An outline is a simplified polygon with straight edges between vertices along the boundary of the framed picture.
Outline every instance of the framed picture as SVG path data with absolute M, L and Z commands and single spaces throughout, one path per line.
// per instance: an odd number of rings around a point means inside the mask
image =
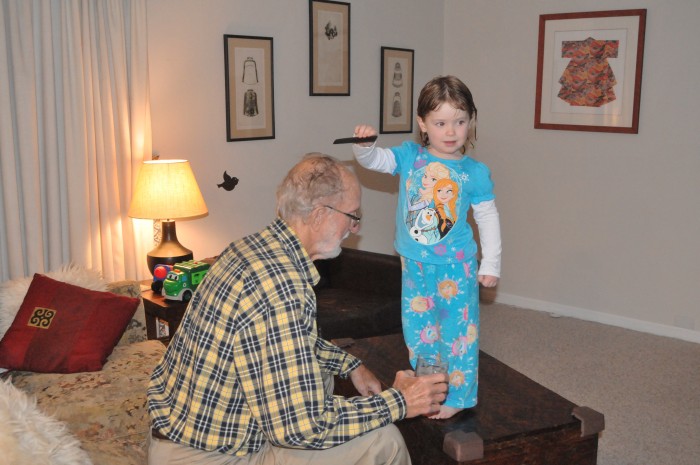
M 381 82 L 380 115 L 380 133 L 411 133 L 413 128 L 413 85 L 414 63 L 414 51 L 408 49 L 381 47 Z
M 639 113 L 645 31 L 646 9 L 589 12 L 541 15 L 539 25 L 535 128 L 545 129 L 627 133 L 638 133 Z
M 310 18 L 310 96 L 316 96 L 350 96 L 350 4 L 326 0 L 310 0 L 309 6 Z
M 273 39 L 269 37 L 258 37 L 235 35 L 224 35 L 227 141 L 239 141 L 275 138 L 274 109 L 273 61 Z

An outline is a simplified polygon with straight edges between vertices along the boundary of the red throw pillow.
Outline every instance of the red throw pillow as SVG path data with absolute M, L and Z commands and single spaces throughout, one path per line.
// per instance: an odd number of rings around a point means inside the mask
M 138 307 L 140 299 L 92 290 L 55 280 L 43 275 L 35 274 L 22 304 L 12 324 L 0 342 L 0 368 L 49 373 L 69 373 L 100 370 L 120 338 Z

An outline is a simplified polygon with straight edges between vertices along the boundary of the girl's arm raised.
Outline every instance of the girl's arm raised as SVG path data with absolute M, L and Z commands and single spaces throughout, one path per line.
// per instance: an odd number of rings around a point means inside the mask
M 384 173 L 393 174 L 394 170 L 396 169 L 397 165 L 393 152 L 389 149 L 378 147 L 374 144 L 368 147 L 366 147 L 356 144 L 352 145 L 354 155 L 360 165 L 368 169 Z
M 355 144 L 352 146 L 354 155 L 360 165 L 368 169 L 384 173 L 392 174 L 397 166 L 394 154 L 391 150 L 383 148 L 376 147 L 376 142 L 372 144 Z M 376 129 L 369 125 L 357 125 L 354 130 L 353 136 L 358 137 L 367 137 L 377 135 Z

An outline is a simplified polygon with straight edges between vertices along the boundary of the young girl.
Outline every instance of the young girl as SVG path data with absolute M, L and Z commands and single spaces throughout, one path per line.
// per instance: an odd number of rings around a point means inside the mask
M 499 217 L 494 201 L 493 185 L 488 167 L 464 154 L 466 144 L 474 146 L 477 112 L 471 93 L 464 83 L 452 76 L 436 77 L 426 84 L 419 95 L 417 117 L 422 144 L 408 141 L 399 146 L 386 149 L 367 144 L 353 145 L 353 151 L 359 163 L 369 169 L 401 176 L 394 245 L 402 260 L 402 316 L 404 336 L 414 368 L 417 353 L 439 354 L 441 360 L 448 360 L 450 385 L 448 396 L 439 413 L 430 418 L 447 419 L 463 409 L 475 406 L 477 402 L 479 305 L 478 283 L 486 287 L 496 286 L 500 275 L 501 246 Z M 477 274 L 477 247 L 467 217 L 471 206 L 479 230 L 482 258 Z M 359 138 L 376 135 L 377 131 L 369 125 L 358 125 L 353 134 Z M 423 203 L 415 203 L 418 186 L 424 190 L 428 184 L 433 189 L 432 196 L 422 195 Z M 438 178 L 430 172 L 441 172 L 440 177 L 427 184 L 424 178 Z M 437 228 L 440 234 L 426 234 L 428 228 Z M 414 302 L 431 302 L 417 310 Z

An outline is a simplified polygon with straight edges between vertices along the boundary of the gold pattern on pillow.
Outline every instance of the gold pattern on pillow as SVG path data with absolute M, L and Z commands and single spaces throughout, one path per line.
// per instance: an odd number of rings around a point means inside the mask
M 27 324 L 27 326 L 34 327 L 42 329 L 48 329 L 50 326 L 53 319 L 56 315 L 57 311 L 47 308 L 35 307 L 33 311 Z
M 15 319 L 0 341 L 0 367 L 15 370 L 49 373 L 67 373 L 99 371 L 116 345 L 133 316 L 140 302 L 139 298 L 126 297 L 103 291 L 95 291 L 52 279 L 45 275 L 35 274 Z M 54 314 L 49 323 L 46 310 Z M 31 320 L 34 325 L 27 325 Z

